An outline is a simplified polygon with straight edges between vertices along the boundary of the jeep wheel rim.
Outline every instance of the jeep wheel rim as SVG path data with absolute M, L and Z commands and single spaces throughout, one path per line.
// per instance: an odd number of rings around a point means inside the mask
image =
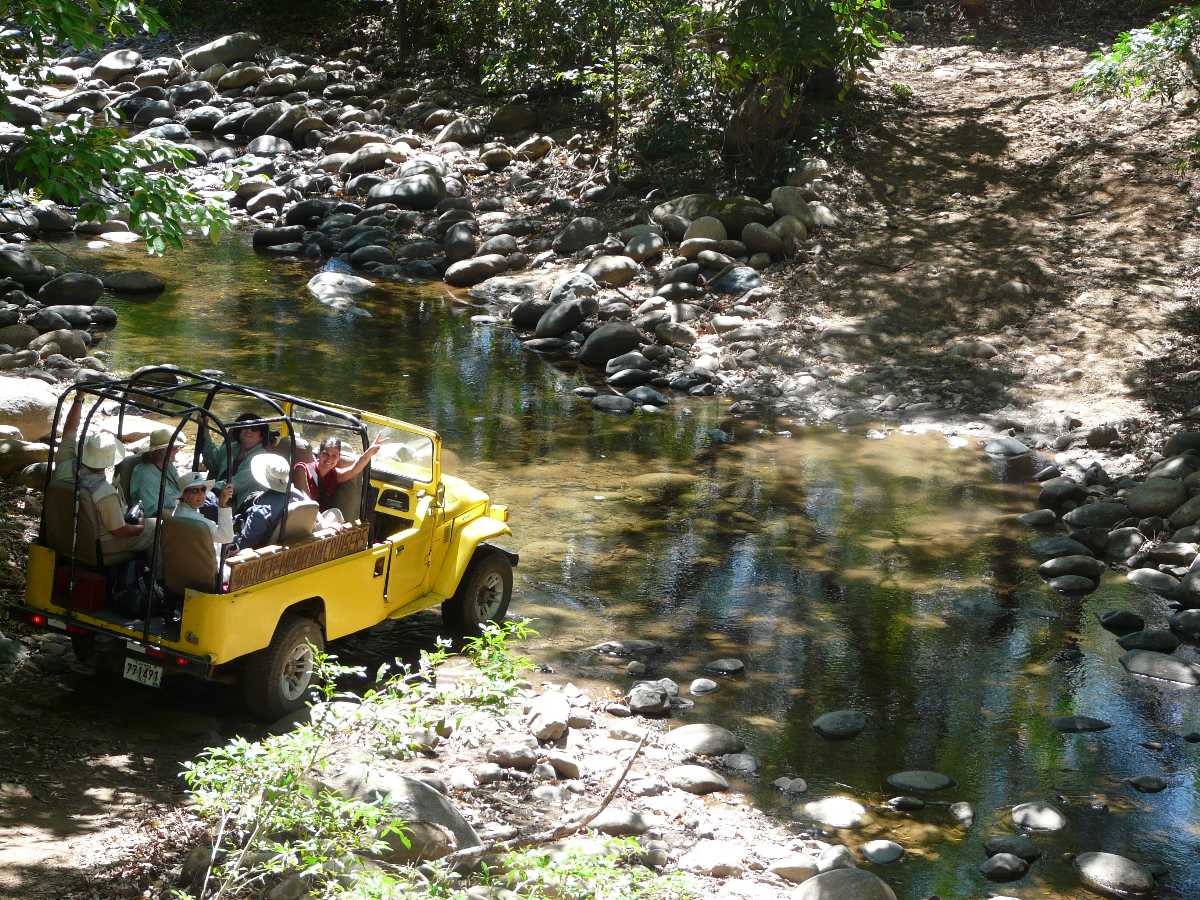
M 303 695 L 308 686 L 311 679 L 313 664 L 312 653 L 306 642 L 296 646 L 285 661 L 280 678 L 280 685 L 282 694 L 287 701 L 295 701 Z
M 499 572 L 490 572 L 484 579 L 478 591 L 476 599 L 476 606 L 479 623 L 493 621 L 498 614 L 504 600 L 504 581 Z

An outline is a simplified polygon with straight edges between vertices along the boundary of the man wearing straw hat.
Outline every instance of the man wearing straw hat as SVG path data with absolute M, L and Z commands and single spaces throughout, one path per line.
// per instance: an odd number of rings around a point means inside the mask
M 184 447 L 182 434 L 173 448 L 169 448 L 173 430 L 166 427 L 155 429 L 150 436 L 149 440 L 130 476 L 128 498 L 131 505 L 140 501 L 147 516 L 160 516 L 163 510 L 169 511 L 175 509 L 181 493 L 179 476 L 173 460 L 174 454 Z M 160 486 L 162 490 L 162 505 L 160 510 L 159 503 Z
M 57 455 L 54 478 L 71 482 L 75 476 L 77 457 L 79 488 L 91 496 L 101 548 L 105 555 L 149 550 L 154 542 L 157 519 L 143 517 L 136 523 L 126 522 L 126 509 L 116 489 L 109 480 L 107 471 L 127 456 L 125 446 L 113 433 L 98 429 L 93 431 L 81 442 L 76 439 L 82 404 L 82 394 L 77 393 L 64 425 L 61 447 Z
M 262 453 L 251 460 L 250 469 L 257 484 L 264 489 L 247 511 L 240 532 L 233 542 L 237 549 L 258 548 L 267 544 L 289 503 L 307 501 L 308 497 L 290 483 L 291 468 L 286 457 L 273 453 Z
M 232 542 L 235 536 L 231 504 L 234 492 L 233 485 L 227 485 L 220 493 L 218 504 L 218 518 L 215 524 L 199 512 L 214 485 L 214 481 L 207 479 L 203 473 L 193 471 L 185 474 L 180 480 L 181 494 L 180 501 L 173 518 L 189 518 L 204 522 L 211 530 L 214 543 L 220 545 Z

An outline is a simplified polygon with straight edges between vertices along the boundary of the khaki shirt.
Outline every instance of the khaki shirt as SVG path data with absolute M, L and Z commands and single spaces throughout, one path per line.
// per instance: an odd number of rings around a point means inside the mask
M 102 544 L 122 539 L 113 537 L 111 533 L 123 527 L 126 523 L 124 519 L 126 509 L 116 489 L 107 479 L 105 473 L 80 467 L 80 488 L 90 494 L 96 512 L 98 531 Z M 74 479 L 78 444 L 75 433 L 64 434 L 56 458 L 54 476 L 56 480 L 70 482 Z

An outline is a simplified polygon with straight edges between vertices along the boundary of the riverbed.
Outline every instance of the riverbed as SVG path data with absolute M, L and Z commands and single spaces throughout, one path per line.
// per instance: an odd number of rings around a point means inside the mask
M 115 371 L 158 362 L 222 370 L 237 380 L 363 407 L 435 427 L 446 441 L 446 468 L 512 506 L 513 548 L 521 554 L 512 613 L 536 620 L 535 655 L 565 676 L 619 693 L 636 679 L 586 649 L 602 640 L 638 638 L 661 644 L 650 671 L 688 685 L 713 658 L 736 657 L 747 667 L 676 718 L 720 723 L 738 732 L 763 765 L 758 777 L 739 784 L 759 804 L 798 821 L 802 802 L 838 793 L 876 804 L 899 792 L 886 788 L 885 776 L 909 768 L 942 771 L 957 782 L 913 814 L 876 814 L 873 825 L 841 836 L 852 848 L 877 835 L 899 841 L 908 851 L 901 863 L 873 868 L 904 898 L 985 896 L 992 891 L 1023 898 L 1083 895 L 1065 854 L 1105 849 L 1168 869 L 1161 896 L 1185 897 L 1200 878 L 1200 837 L 1193 828 L 1200 805 L 1192 773 L 1197 749 L 1180 736 L 1200 729 L 1200 709 L 1187 692 L 1125 675 L 1114 638 L 1099 627 L 1096 614 L 1111 607 L 1163 613 L 1111 573 L 1087 599 L 1064 599 L 1045 589 L 1015 515 L 1033 508 L 1034 488 L 1000 478 L 974 445 L 952 448 L 944 436 L 806 429 L 728 417 L 728 401 L 678 401 L 658 414 L 608 418 L 571 393 L 589 378 L 524 352 L 512 330 L 471 321 L 472 310 L 450 303 L 439 288 L 388 286 L 361 301 L 369 317 L 333 313 L 304 292 L 312 264 L 266 257 L 235 236 L 214 247 L 196 245 L 158 261 L 131 249 L 88 250 L 80 242 L 57 245 L 79 269 L 146 267 L 166 279 L 168 290 L 149 301 L 112 300 L 121 322 L 102 344 Z M 1014 831 L 1008 809 L 1027 800 L 1054 802 L 1071 821 L 1066 831 L 1037 838 L 1045 854 L 1024 880 L 1001 887 L 978 874 L 986 837 Z M 825 741 L 810 728 L 818 714 L 847 707 L 867 714 L 867 730 L 848 743 Z M 1114 726 L 1095 734 L 1059 734 L 1047 717 L 1066 714 L 1097 716 Z M 1165 776 L 1170 786 L 1158 795 L 1138 795 L 1123 779 L 1146 774 Z M 238 726 L 217 709 L 234 695 L 216 688 L 185 699 Z M 945 803 L 971 802 L 976 822 L 968 831 L 952 824 Z M 770 783 L 784 775 L 807 779 L 807 794 L 786 797 Z M 143 688 L 125 687 L 130 704 L 144 703 Z

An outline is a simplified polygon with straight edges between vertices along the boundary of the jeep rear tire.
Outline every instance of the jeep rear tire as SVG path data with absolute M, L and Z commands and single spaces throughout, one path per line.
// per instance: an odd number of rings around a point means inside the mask
M 241 688 L 246 705 L 254 715 L 266 721 L 273 721 L 303 706 L 312 681 L 314 661 L 311 645 L 319 651 L 324 647 L 322 630 L 319 624 L 311 619 L 300 615 L 287 615 L 279 623 L 269 647 L 248 657 L 241 671 Z
M 499 623 L 503 622 L 511 600 L 513 584 L 513 569 L 509 558 L 502 552 L 493 548 L 479 548 L 464 574 L 454 597 L 442 605 L 444 623 L 454 634 L 462 636 L 477 636 L 488 621 Z

